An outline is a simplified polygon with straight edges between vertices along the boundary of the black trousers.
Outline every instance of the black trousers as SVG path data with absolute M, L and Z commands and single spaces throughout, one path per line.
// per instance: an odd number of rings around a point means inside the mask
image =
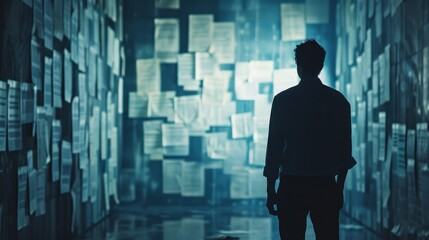
M 280 235 L 282 240 L 304 240 L 305 236 L 307 216 L 309 214 L 315 230 L 316 240 L 339 240 L 339 190 L 334 176 L 330 177 L 317 177 L 297 176 L 285 175 L 281 177 L 277 193 L 277 202 L 279 225 Z

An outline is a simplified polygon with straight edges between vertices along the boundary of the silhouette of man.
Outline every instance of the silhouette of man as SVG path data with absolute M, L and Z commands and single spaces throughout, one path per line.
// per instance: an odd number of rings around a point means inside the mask
M 295 47 L 295 59 L 300 80 L 299 84 L 276 95 L 273 100 L 271 112 L 264 175 L 267 179 L 267 201 L 266 205 L 270 214 L 278 217 L 281 239 L 292 240 L 305 239 L 306 219 L 309 212 L 313 224 L 317 240 L 339 240 L 339 212 L 343 205 L 343 189 L 348 169 L 352 168 L 356 163 L 351 153 L 351 127 L 350 104 L 341 93 L 323 84 L 318 76 L 323 67 L 326 51 L 313 38 Z M 279 186 L 276 193 L 275 182 L 280 177 Z M 276 210 L 273 205 L 278 205 Z

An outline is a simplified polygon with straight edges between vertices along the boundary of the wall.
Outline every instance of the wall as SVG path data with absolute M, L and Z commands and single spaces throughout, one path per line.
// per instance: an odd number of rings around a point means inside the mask
M 120 51 L 122 44 L 122 1 L 86 1 L 70 0 L 54 1 L 48 0 L 22 1 L 1 1 L 0 40 L 1 65 L 0 72 L 0 190 L 0 239 L 66 239 L 75 237 L 108 214 L 118 202 L 116 183 L 119 160 L 122 152 L 118 144 L 122 138 L 122 77 L 125 70 L 123 55 Z
M 358 163 L 349 176 L 346 188 L 347 203 L 345 209 L 348 213 L 388 239 L 395 236 L 404 239 L 426 239 L 429 226 L 428 187 L 428 143 L 429 139 L 427 127 L 429 117 L 428 92 L 428 34 L 429 6 L 427 1 L 416 0 L 388 1 L 383 0 L 375 1 L 350 0 L 336 2 L 337 16 L 337 32 L 336 87 L 345 93 L 352 104 L 353 126 L 353 150 Z
M 283 41 L 281 31 L 281 4 L 286 2 L 276 0 L 262 1 L 221 1 L 207 1 L 181 0 L 179 8 L 160 8 L 155 5 L 164 1 L 147 1 L 143 4 L 137 1 L 124 1 L 125 42 L 127 61 L 124 102 L 124 132 L 130 134 L 124 140 L 124 160 L 120 186 L 122 201 L 137 201 L 147 206 L 170 204 L 182 206 L 201 205 L 217 206 L 222 205 L 265 205 L 265 178 L 261 175 L 265 157 L 265 148 L 270 104 L 275 91 L 284 87 L 287 82 L 297 83 L 293 48 L 306 37 L 316 38 L 328 52 L 322 79 L 326 84 L 334 85 L 335 13 L 329 6 L 330 1 L 324 1 L 327 10 L 324 22 L 301 22 L 307 31 L 304 36 Z M 215 33 L 209 47 L 196 50 L 189 49 L 190 14 L 210 14 L 213 18 L 209 23 L 232 23 L 235 29 L 229 33 L 226 29 L 221 35 Z M 174 26 L 169 29 L 170 42 L 163 48 L 157 49 L 162 32 L 157 26 L 157 21 L 168 18 L 178 19 L 178 37 Z M 187 66 L 198 72 L 207 70 L 212 72 L 202 77 L 192 71 L 188 80 L 182 71 L 186 56 L 196 60 Z M 200 67 L 200 53 L 208 54 L 215 63 Z M 243 69 L 248 63 L 253 68 L 262 65 L 262 78 L 257 79 L 258 70 L 251 73 Z M 179 60 L 168 62 L 164 59 L 166 48 L 174 55 L 179 54 Z M 256 84 L 255 92 L 248 92 L 251 88 L 245 84 L 251 77 Z M 172 135 L 168 127 L 176 127 L 177 138 L 170 142 Z M 184 121 L 179 114 L 199 116 Z M 225 61 L 225 54 L 233 54 L 234 59 Z M 264 66 L 274 68 L 264 73 Z M 238 126 L 245 126 L 246 131 L 240 131 Z M 204 36 L 210 34 L 210 30 L 200 34 Z M 293 1 L 298 4 L 305 4 L 305 1 Z M 313 8 L 316 15 L 322 10 Z M 171 41 L 172 36 L 177 36 L 177 41 Z M 225 95 L 227 100 L 217 98 Z M 178 41 L 178 48 L 173 47 Z M 183 109 L 182 102 L 187 102 Z M 178 146 L 171 146 L 178 142 Z M 149 81 L 153 83 L 144 85 Z

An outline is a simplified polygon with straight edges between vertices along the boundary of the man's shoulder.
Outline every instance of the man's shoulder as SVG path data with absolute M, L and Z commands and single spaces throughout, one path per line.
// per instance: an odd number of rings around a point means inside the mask
M 298 85 L 296 85 L 294 86 L 282 91 L 275 96 L 275 98 L 279 100 L 284 99 L 286 99 L 294 96 L 295 95 L 296 95 L 298 89 Z
M 349 103 L 345 96 L 339 91 L 335 89 L 328 86 L 324 85 L 325 90 L 326 90 L 334 101 L 335 102 L 346 105 L 349 105 Z

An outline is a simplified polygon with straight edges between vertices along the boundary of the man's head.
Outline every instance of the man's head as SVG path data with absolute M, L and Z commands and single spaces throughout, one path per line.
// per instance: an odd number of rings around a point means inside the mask
M 321 71 L 324 65 L 324 61 L 326 52 L 322 46 L 317 43 L 314 39 L 310 39 L 296 46 L 295 50 L 295 59 L 300 77 L 303 75 L 308 76 L 318 76 Z

